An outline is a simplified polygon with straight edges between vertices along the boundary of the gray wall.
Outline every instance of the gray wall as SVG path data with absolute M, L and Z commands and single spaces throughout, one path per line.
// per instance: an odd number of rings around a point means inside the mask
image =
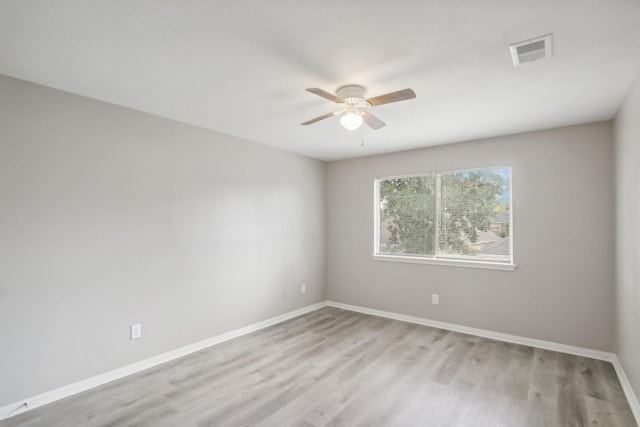
M 327 169 L 327 295 L 330 300 L 494 331 L 606 351 L 613 351 L 614 317 L 614 196 L 612 122 L 584 125 L 329 163 Z M 373 261 L 373 181 L 375 177 L 499 165 L 512 164 L 515 262 L 519 267 L 513 272 L 457 267 Z M 440 305 L 431 305 L 431 293 L 440 294 Z
M 325 300 L 324 283 L 324 163 L 179 123 L 0 76 L 0 406 L 274 316 Z M 129 340 L 129 325 L 141 322 L 144 336 L 136 341 Z M 308 293 L 300 295 L 299 286 L 305 281 Z M 282 300 L 283 287 L 288 289 L 288 299 Z
M 616 192 L 617 196 L 616 297 L 617 318 L 616 331 L 616 352 L 636 395 L 640 398 L 640 225 L 639 221 L 640 215 L 640 78 L 628 95 L 614 122 L 614 129 L 616 152 Z

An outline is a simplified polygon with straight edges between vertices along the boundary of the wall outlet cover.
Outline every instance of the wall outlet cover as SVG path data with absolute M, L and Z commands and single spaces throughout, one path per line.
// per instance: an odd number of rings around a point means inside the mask
M 141 324 L 133 324 L 135 325 L 131 325 L 130 332 L 130 338 L 133 340 L 141 337 Z

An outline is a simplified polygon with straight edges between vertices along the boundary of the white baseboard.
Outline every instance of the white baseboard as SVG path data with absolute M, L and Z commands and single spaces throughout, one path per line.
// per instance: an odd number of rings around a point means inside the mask
M 342 303 L 327 301 L 327 306 L 396 320 L 448 330 L 502 341 L 570 354 L 611 362 L 617 374 L 628 402 L 631 408 L 637 423 L 640 425 L 640 404 L 617 357 L 614 353 L 604 352 L 591 349 L 557 343 L 548 341 L 529 338 L 480 329 L 422 318 Z
M 262 329 L 302 315 L 326 306 L 326 301 L 308 306 L 244 327 L 204 340 L 162 354 L 71 384 L 0 407 L 0 420 L 5 419 L 44 405 L 105 384 L 110 382 L 144 370 L 173 360 L 209 347 Z
M 628 379 L 619 360 L 615 354 L 612 363 L 616 372 L 623 389 L 628 401 L 637 423 L 640 427 L 640 404 L 637 397 L 634 392 Z
M 502 333 L 444 322 L 379 310 L 358 306 L 328 301 L 328 306 L 366 314 L 433 327 L 496 340 L 506 342 L 534 347 L 611 362 L 615 357 L 613 353 L 606 352 L 574 346 Z

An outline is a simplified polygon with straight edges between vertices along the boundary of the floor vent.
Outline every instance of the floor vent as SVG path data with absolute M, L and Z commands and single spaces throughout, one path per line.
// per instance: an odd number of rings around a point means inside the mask
M 552 34 L 538 37 L 510 45 L 510 49 L 514 66 L 518 66 L 524 63 L 550 58 L 552 57 Z

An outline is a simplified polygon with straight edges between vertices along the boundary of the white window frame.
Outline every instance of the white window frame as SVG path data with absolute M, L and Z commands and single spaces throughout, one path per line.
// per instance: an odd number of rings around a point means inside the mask
M 373 252 L 372 259 L 376 261 L 385 261 L 405 263 L 412 263 L 427 264 L 443 266 L 451 266 L 510 271 L 514 271 L 517 266 L 514 262 L 514 250 L 513 241 L 514 237 L 513 214 L 513 171 L 510 165 L 499 165 L 465 169 L 438 171 L 426 173 L 377 177 L 374 180 L 374 223 Z M 510 251 L 510 260 L 507 262 L 485 261 L 480 260 L 448 258 L 440 257 L 436 254 L 430 256 L 383 254 L 379 252 L 380 238 L 380 181 L 392 179 L 401 179 L 428 176 L 436 176 L 444 174 L 458 173 L 497 168 L 506 168 L 507 166 L 510 170 L 509 177 L 509 207 L 510 223 L 509 227 Z M 434 239 L 437 243 L 437 236 L 438 226 L 436 226 Z M 440 202 L 439 198 L 436 197 L 436 207 Z M 436 221 L 439 222 L 439 216 L 436 216 Z

